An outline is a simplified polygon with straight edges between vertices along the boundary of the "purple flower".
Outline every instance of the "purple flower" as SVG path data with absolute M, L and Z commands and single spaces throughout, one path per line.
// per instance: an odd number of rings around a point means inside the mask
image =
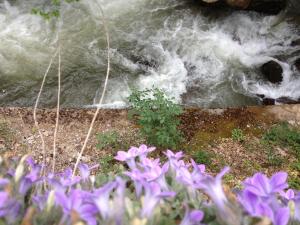
M 96 208 L 93 204 L 88 201 L 90 196 L 89 193 L 78 190 L 71 190 L 71 191 L 68 196 L 63 192 L 59 191 L 55 193 L 55 197 L 56 203 L 62 207 L 64 213 L 64 217 L 63 220 L 70 220 L 72 214 L 73 216 L 76 212 L 76 214 L 79 218 L 83 219 L 89 225 L 95 225 L 97 224 L 95 216 L 97 212 Z
M 184 218 L 183 219 L 180 224 L 181 225 L 199 225 L 201 221 L 202 221 L 204 217 L 204 213 L 202 211 L 198 210 L 196 210 L 190 211 L 188 207 L 187 207 Z
M 19 193 L 23 194 L 23 195 L 36 183 L 41 180 L 40 174 L 41 170 L 42 167 L 35 164 L 30 164 L 31 166 L 31 170 L 28 174 L 21 178 L 20 183 L 19 189 Z
M 151 160 L 147 158 L 146 158 L 142 160 L 141 166 L 143 167 L 144 171 L 142 174 L 143 178 L 145 178 L 147 182 L 155 182 L 159 183 L 164 190 L 168 190 L 168 186 L 165 180 L 165 174 L 168 170 L 169 169 L 169 165 L 167 163 L 160 167 L 160 164 L 159 159 L 153 160 Z
M 295 199 L 294 204 L 295 202 L 294 215 L 293 217 L 297 220 L 300 221 L 300 195 L 299 197 Z
M 126 182 L 119 177 L 117 177 L 116 180 L 117 187 L 116 188 L 115 195 L 113 201 L 114 205 L 113 212 L 116 225 L 120 225 L 123 224 L 123 218 L 125 210 L 125 196 Z
M 109 182 L 102 187 L 94 191 L 93 197 L 93 201 L 101 215 L 102 219 L 106 220 L 112 216 L 112 210 L 110 209 L 109 198 L 110 200 L 110 195 L 113 189 L 116 187 L 117 183 L 115 182 Z
M 257 215 L 255 216 L 265 217 L 269 218 L 272 222 L 275 225 L 287 225 L 289 221 L 289 208 L 287 207 L 275 209 L 272 209 L 268 204 L 264 203 L 260 203 L 257 207 Z
M 223 190 L 222 183 L 222 177 L 230 170 L 229 167 L 225 167 L 215 178 L 211 176 L 207 176 L 197 184 L 197 187 L 203 190 L 204 190 L 205 193 L 209 195 L 219 209 L 224 209 L 225 205 L 227 202 L 228 201 Z
M 252 192 L 258 196 L 264 197 L 268 197 L 272 194 L 279 193 L 288 187 L 286 180 L 287 180 L 287 173 L 283 172 L 278 172 L 271 177 L 271 179 L 267 178 L 264 174 L 260 173 L 255 174 L 253 177 L 246 179 L 244 183 L 245 189 L 246 189 L 251 192 Z
M 282 186 L 281 184 L 283 179 L 278 182 L 273 181 L 273 186 L 269 184 L 271 182 L 265 177 L 260 174 L 254 178 L 251 182 L 251 188 L 247 188 L 250 186 L 246 186 L 246 188 L 238 197 L 239 201 L 244 208 L 248 214 L 254 217 L 266 217 L 270 219 L 274 225 L 287 225 L 289 220 L 290 212 L 288 207 L 282 207 L 280 202 L 274 194 L 275 190 L 282 192 L 281 188 L 275 188 Z M 293 194 L 289 191 L 286 193 L 283 192 L 288 199 Z M 267 184 L 267 187 L 262 187 L 263 184 Z M 253 188 L 255 183 L 257 187 Z M 276 179 L 276 177 L 273 176 L 273 179 Z M 265 194 L 269 193 L 269 195 Z
M 136 167 L 135 158 L 136 158 L 138 154 L 136 150 L 136 148 L 132 148 L 128 150 L 128 152 L 123 151 L 119 151 L 117 152 L 117 156 L 115 158 L 116 160 L 124 162 L 126 161 L 126 162 L 129 167 L 129 168 L 134 169 Z
M 0 218 L 3 217 L 5 217 L 8 223 L 8 224 L 12 223 L 18 219 L 20 215 L 21 211 L 21 206 L 20 202 L 13 198 L 6 192 L 2 191 L 1 193 L 0 191 Z
M 4 178 L 0 178 L 0 188 L 2 188 L 9 184 L 10 183 L 9 179 Z
M 142 183 L 144 179 L 144 177 L 141 171 L 137 169 L 133 169 L 130 173 L 129 171 L 123 173 L 128 176 L 133 180 L 135 188 L 136 196 L 139 197 L 142 193 L 142 187 L 143 187 Z
M 141 161 L 145 158 L 147 157 L 148 153 L 150 153 L 156 149 L 155 147 L 147 147 L 146 145 L 142 145 L 138 148 L 134 147 L 131 148 L 136 148 L 136 150 Z
M 95 168 L 99 167 L 99 165 L 95 165 L 90 167 L 86 164 L 80 164 L 78 168 L 79 168 L 80 173 L 81 177 L 83 180 L 87 180 L 89 178 L 91 170 L 95 169 Z
M 291 189 L 287 190 L 286 192 L 282 191 L 280 191 L 280 194 L 284 199 L 289 200 L 293 200 L 295 197 L 295 192 Z
M 171 173 L 172 171 L 173 173 L 177 170 L 176 169 L 182 166 L 185 166 L 185 164 L 183 160 L 179 160 L 183 157 L 183 152 L 180 151 L 180 152 L 175 153 L 170 150 L 167 150 L 167 151 L 163 153 L 168 157 L 168 163 L 171 169 Z
M 143 185 L 145 193 L 145 195 L 143 201 L 143 207 L 141 212 L 141 216 L 144 218 L 150 218 L 153 213 L 154 209 L 160 201 L 166 198 L 173 197 L 177 194 L 174 192 L 162 192 L 160 186 L 156 183 L 149 183 L 145 182 Z
M 57 174 L 53 174 L 51 173 L 45 178 L 49 185 L 51 185 L 55 190 L 60 191 L 64 191 L 68 188 L 71 187 L 80 182 L 81 178 L 78 176 L 73 176 L 72 173 L 72 169 L 68 168 L 62 173 Z
M 115 158 L 116 160 L 124 162 L 125 160 L 129 168 L 133 169 L 136 167 L 135 158 L 139 156 L 140 158 L 140 160 L 142 160 L 146 157 L 148 153 L 153 151 L 156 149 L 154 148 L 149 148 L 145 145 L 141 145 L 139 148 L 135 147 L 131 147 L 128 151 L 128 152 L 123 151 L 119 151 L 118 150 L 117 155 Z
M 33 203 L 37 206 L 40 211 L 44 210 L 45 207 L 47 202 L 48 197 L 48 193 L 47 193 L 43 195 L 36 195 L 32 197 L 32 199 Z

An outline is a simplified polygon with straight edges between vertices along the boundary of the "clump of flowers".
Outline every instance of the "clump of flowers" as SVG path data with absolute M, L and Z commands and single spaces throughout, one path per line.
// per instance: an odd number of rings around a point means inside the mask
M 169 150 L 164 153 L 167 158 L 165 162 L 149 157 L 149 153 L 156 149 L 143 145 L 139 147 L 132 147 L 127 152 L 123 151 L 118 152 L 115 159 L 125 164 L 128 169 L 120 174 L 110 178 L 107 183 L 99 183 L 97 176 L 91 175 L 91 171 L 97 169 L 97 166 L 80 165 L 78 176 L 73 176 L 70 168 L 61 173 L 53 174 L 42 174 L 42 165 L 36 164 L 32 158 L 25 156 L 20 160 L 0 161 L 0 224 L 83 224 L 94 225 L 98 224 L 111 225 L 133 224 L 131 225 L 164 224 L 196 225 L 201 224 L 225 224 L 230 225 L 249 224 L 262 224 L 259 220 L 263 220 L 264 224 L 285 225 L 300 224 L 300 195 L 299 191 L 288 189 L 286 172 L 279 172 L 269 178 L 262 173 L 258 173 L 244 181 L 242 189 L 228 197 L 228 193 L 223 190 L 222 177 L 229 172 L 228 166 L 214 177 L 205 172 L 205 166 L 196 164 L 193 160 L 187 162 L 183 161 L 183 152 L 175 153 Z

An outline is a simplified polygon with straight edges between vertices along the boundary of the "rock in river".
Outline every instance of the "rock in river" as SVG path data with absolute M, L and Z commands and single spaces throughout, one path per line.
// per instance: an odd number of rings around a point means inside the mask
M 276 62 L 272 60 L 262 65 L 261 70 L 266 79 L 273 83 L 278 83 L 282 82 L 283 78 L 283 70 L 279 63 Z

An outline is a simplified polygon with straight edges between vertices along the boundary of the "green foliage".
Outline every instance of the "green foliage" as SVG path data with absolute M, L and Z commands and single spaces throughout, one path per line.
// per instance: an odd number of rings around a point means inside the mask
M 246 139 L 245 138 L 243 131 L 240 129 L 233 129 L 231 133 L 232 139 L 235 141 L 242 142 Z
M 33 14 L 38 15 L 42 17 L 46 20 L 49 20 L 53 18 L 58 18 L 60 15 L 60 8 L 62 1 L 63 0 L 52 0 L 51 2 L 51 6 L 52 5 L 50 10 L 48 10 L 37 8 L 33 8 L 31 12 Z M 64 0 L 65 2 L 70 3 L 74 2 L 78 2 L 80 0 Z
M 130 117 L 136 116 L 138 124 L 141 126 L 141 130 L 142 134 L 146 136 L 148 143 L 156 146 L 170 148 L 175 148 L 183 140 L 181 132 L 178 130 L 178 126 L 180 123 L 178 116 L 183 113 L 182 107 L 172 101 L 172 99 L 168 99 L 164 93 L 160 90 L 156 88 L 157 89 L 148 89 L 141 91 L 134 90 L 128 99 L 130 104 L 132 108 L 129 113 Z
M 296 178 L 291 178 L 288 180 L 289 188 L 293 189 L 298 190 L 300 189 L 300 178 L 298 177 L 294 177 Z
M 117 148 L 119 144 L 118 142 L 119 136 L 119 134 L 115 131 L 108 131 L 103 133 L 97 134 L 97 138 L 98 142 L 96 146 L 97 146 L 98 149 L 103 149 L 107 147 Z
M 111 170 L 112 168 L 112 166 L 111 166 L 114 159 L 112 155 L 105 155 L 104 157 L 103 155 L 103 159 L 102 157 L 99 163 L 100 165 L 100 170 L 103 172 L 107 172 Z
M 114 157 L 110 154 L 106 154 L 100 159 L 99 163 L 100 169 L 100 173 L 97 173 L 96 176 L 96 184 L 100 186 L 101 186 L 110 181 L 113 181 L 115 177 L 115 176 L 120 175 L 120 177 L 123 173 L 125 169 L 123 165 L 121 164 L 114 163 L 115 161 Z
M 283 157 L 279 154 L 275 153 L 272 148 L 269 148 L 267 152 L 267 159 L 270 166 L 281 166 L 284 162 L 285 161 Z
M 263 141 L 269 144 L 270 145 L 278 145 L 290 148 L 299 160 L 300 158 L 300 132 L 297 128 L 291 127 L 288 123 L 284 122 L 277 125 L 271 128 L 263 137 Z
M 291 165 L 292 169 L 296 170 L 296 171 L 300 172 L 300 160 L 299 160 L 295 162 Z
M 196 152 L 193 156 L 194 159 L 196 163 L 201 164 L 203 164 L 208 165 L 212 163 L 212 159 L 211 159 L 213 156 L 213 154 L 203 150 L 200 150 Z

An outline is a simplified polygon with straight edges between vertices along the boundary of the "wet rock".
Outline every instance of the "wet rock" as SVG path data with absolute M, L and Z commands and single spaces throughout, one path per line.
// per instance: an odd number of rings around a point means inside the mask
M 148 59 L 145 57 L 140 56 L 136 55 L 131 55 L 131 57 L 132 61 L 136 64 L 138 64 L 142 66 L 153 68 L 157 68 L 158 66 L 158 62 L 153 59 Z
M 283 70 L 279 64 L 277 62 L 273 61 L 270 61 L 266 63 L 261 67 L 261 72 L 262 72 L 266 79 L 273 83 L 278 83 L 282 82 L 283 78 Z
M 226 0 L 226 2 L 229 6 L 239 8 L 244 9 L 248 8 L 250 3 L 251 3 L 251 0 Z
M 295 62 L 294 64 L 295 66 L 298 70 L 299 72 L 300 70 L 300 58 L 298 58 Z
M 295 40 L 291 42 L 291 46 L 295 47 L 296 46 L 300 46 L 300 39 L 296 39 L 298 40 Z
M 252 10 L 268 14 L 277 14 L 286 7 L 286 0 L 252 0 L 247 8 L 248 10 Z
M 277 99 L 276 98 L 276 103 L 283 104 L 298 104 L 300 103 L 300 99 L 294 100 L 296 99 L 292 99 L 288 97 L 281 97 Z
M 213 0 L 197 0 L 197 2 L 204 4 L 202 5 L 215 6 L 226 6 L 226 5 L 234 8 L 251 10 L 263 13 L 270 14 L 277 14 L 285 8 L 287 0 L 217 0 L 219 1 Z
M 265 98 L 262 100 L 262 104 L 265 105 L 275 105 L 275 99 L 269 98 Z

